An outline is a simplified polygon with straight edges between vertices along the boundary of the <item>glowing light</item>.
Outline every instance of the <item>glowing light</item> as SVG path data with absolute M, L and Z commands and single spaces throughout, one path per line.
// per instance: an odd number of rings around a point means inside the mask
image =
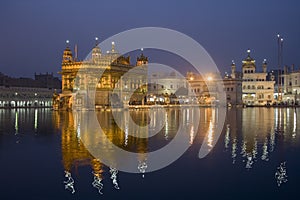
M 98 37 L 95 37 L 95 40 L 98 41 Z
M 141 48 L 141 51 L 143 51 L 143 48 Z
M 250 48 L 249 50 L 248 48 L 247 53 L 250 54 L 251 52 Z
M 15 115 L 15 134 L 18 134 L 18 112 L 16 112 Z
M 283 42 L 283 38 L 281 38 L 281 42 Z
M 70 41 L 68 40 L 66 40 L 66 42 L 68 45 Z
M 38 111 L 39 110 L 35 109 L 34 118 L 34 129 L 37 130 L 38 124 Z
M 112 45 L 115 45 L 115 43 L 116 42 L 112 41 Z
M 280 38 L 280 34 L 277 34 L 277 37 Z
M 207 78 L 208 81 L 212 81 L 214 79 L 210 76 L 208 77 Z

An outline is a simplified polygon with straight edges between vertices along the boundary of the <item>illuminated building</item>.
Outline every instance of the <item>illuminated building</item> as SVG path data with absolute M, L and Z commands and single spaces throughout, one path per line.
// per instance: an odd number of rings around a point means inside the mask
M 225 75 L 225 78 L 223 79 L 224 89 L 226 93 L 226 97 L 227 105 L 242 105 L 242 80 L 240 75 L 236 70 L 236 66 L 234 62 L 235 61 L 232 61 L 231 70 L 231 76 Z
M 247 51 L 248 55 L 245 60 L 242 61 L 242 80 L 243 78 L 242 86 L 242 90 L 243 94 L 242 98 L 245 105 L 262 105 L 273 104 L 274 102 L 274 87 L 275 81 L 273 80 L 267 80 L 267 64 L 266 60 L 263 61 L 262 68 L 262 72 L 258 72 L 257 69 L 255 61 L 250 55 L 250 50 Z
M 161 104 L 165 104 L 172 103 L 173 101 L 172 97 L 175 93 L 179 100 L 183 98 L 183 97 L 188 97 L 187 93 L 186 91 L 186 95 L 182 95 L 184 92 L 180 94 L 180 91 L 185 90 L 187 90 L 187 83 L 186 78 L 174 71 L 171 72 L 162 73 L 153 73 L 150 78 L 150 83 L 152 84 L 148 84 L 148 95 L 147 102 L 151 104 L 152 103 L 157 102 Z
M 294 68 L 293 64 L 290 69 L 286 66 L 285 67 L 283 76 L 282 74 L 283 80 L 283 93 L 284 91 L 283 97 L 283 101 L 287 103 L 288 104 L 299 104 L 300 100 L 300 70 L 298 69 L 299 70 L 294 69 Z
M 197 98 L 199 103 L 202 104 L 207 105 L 211 104 L 218 99 L 218 92 L 224 90 L 226 94 L 227 105 L 242 105 L 241 96 L 242 96 L 241 89 L 241 79 L 235 69 L 235 65 L 232 65 L 232 72 L 231 76 L 227 76 L 222 80 L 218 80 L 217 75 L 215 74 L 206 74 L 204 79 L 201 75 L 192 72 L 188 72 L 186 77 L 189 83 L 189 91 L 192 96 L 192 100 L 195 96 Z M 222 81 L 224 88 L 218 88 L 218 82 Z
M 0 108 L 19 108 L 42 107 L 52 107 L 52 96 L 54 91 L 60 91 L 61 82 L 58 78 L 53 76 L 53 74 L 35 74 L 35 79 L 22 77 L 20 78 L 16 78 L 10 77 L 0 73 Z
M 147 70 L 148 58 L 142 54 L 138 57 L 135 65 L 131 65 L 129 56 L 125 57 L 119 54 L 115 48 L 115 43 L 112 42 L 111 50 L 103 53 L 97 42 L 88 58 L 83 61 L 78 61 L 76 55 L 74 58 L 67 41 L 67 46 L 63 53 L 62 68 L 60 73 L 62 76 L 62 93 L 60 94 L 54 95 L 54 109 L 61 109 L 66 110 L 70 109 L 74 106 L 79 109 L 86 108 L 86 106 L 91 104 L 90 101 L 92 94 L 95 102 L 92 102 L 93 106 L 100 107 L 107 107 L 112 105 L 120 107 L 125 107 L 131 102 L 139 102 L 141 105 L 147 90 L 146 84 L 147 82 Z M 128 96 L 132 91 L 134 95 Z M 126 73 L 130 75 L 123 77 Z M 129 74 L 129 70 L 133 70 Z M 98 76 L 102 73 L 101 77 Z

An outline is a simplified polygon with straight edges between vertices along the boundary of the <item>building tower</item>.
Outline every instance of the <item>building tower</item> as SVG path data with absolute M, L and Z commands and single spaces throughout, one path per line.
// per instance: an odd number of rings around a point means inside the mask
M 102 52 L 101 51 L 100 47 L 98 46 L 99 42 L 98 44 L 98 39 L 96 36 L 95 41 L 96 41 L 95 46 L 92 50 L 92 60 L 94 63 L 98 63 L 100 60 Z
M 267 62 L 265 58 L 263 61 L 262 67 L 263 71 L 263 73 L 267 73 Z
M 251 59 L 250 53 L 251 53 L 250 49 L 248 49 L 247 52 L 248 55 L 245 60 L 242 61 L 242 68 L 243 74 L 255 73 L 256 68 L 255 61 L 252 57 Z
M 63 53 L 63 58 L 62 63 L 69 63 L 73 61 L 73 58 L 71 49 L 69 47 L 69 40 L 67 40 L 66 43 L 66 47 Z
M 232 60 L 231 69 L 231 78 L 235 79 L 236 77 L 236 66 L 234 60 Z

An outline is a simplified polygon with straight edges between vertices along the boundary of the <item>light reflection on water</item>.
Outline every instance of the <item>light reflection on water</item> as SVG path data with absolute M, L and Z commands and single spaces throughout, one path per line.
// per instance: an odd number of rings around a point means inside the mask
M 286 162 L 284 171 L 280 168 L 279 173 L 288 173 L 289 160 L 282 150 L 299 148 L 299 126 L 296 125 L 299 123 L 299 109 L 289 108 L 245 108 L 243 109 L 229 109 L 227 113 L 227 119 L 218 145 L 207 157 L 212 157 L 221 152 L 223 157 L 228 157 L 231 161 L 232 167 L 236 166 L 244 168 L 247 171 L 255 171 L 256 166 L 260 163 L 266 163 L 276 159 L 281 161 L 275 164 L 272 169 L 275 175 L 276 168 Z M 77 117 L 70 112 L 53 112 L 49 110 L 38 109 L 32 110 L 18 109 L 16 110 L 0 110 L 0 143 L 4 144 L 7 137 L 14 138 L 17 145 L 21 145 L 24 142 L 28 142 L 27 137 L 34 137 L 46 133 L 51 124 L 51 134 L 58 132 L 60 133 L 60 145 L 62 163 L 63 167 L 62 171 L 70 172 L 75 182 L 76 193 L 80 192 L 80 188 L 76 188 L 76 177 L 79 176 L 79 172 L 82 167 L 89 167 L 95 178 L 85 183 L 96 188 L 97 192 L 102 193 L 105 187 L 112 188 L 122 188 L 122 177 L 117 176 L 114 170 L 108 171 L 115 166 L 106 166 L 101 163 L 101 159 L 95 158 L 85 147 L 81 141 L 82 137 L 88 136 L 81 132 L 83 124 L 79 124 Z M 128 151 L 138 152 L 142 153 L 136 159 L 136 165 L 141 177 L 145 177 L 147 171 L 147 167 L 151 164 L 144 153 L 150 151 L 161 148 L 174 138 L 180 123 L 184 123 L 188 125 L 186 131 L 186 139 L 193 148 L 191 149 L 196 159 L 198 148 L 203 143 L 212 148 L 213 141 L 215 138 L 215 127 L 214 125 L 217 120 L 218 108 L 200 108 L 200 124 L 197 131 L 191 122 L 192 109 L 187 109 L 182 112 L 178 109 L 168 109 L 166 113 L 162 116 L 163 120 L 154 120 L 153 123 L 160 123 L 164 122 L 162 130 L 156 135 L 150 138 L 140 138 L 134 137 L 130 134 L 138 134 L 138 130 L 133 130 L 124 120 L 124 132 L 116 125 L 110 112 L 96 112 L 99 122 L 105 131 L 107 137 L 116 145 Z M 137 124 L 144 126 L 151 122 L 150 117 L 158 117 L 145 110 L 132 110 L 125 114 L 125 117 L 132 117 Z M 3 154 L 7 153 L 5 144 L 0 146 Z M 110 146 L 108 145 L 103 147 L 113 156 Z M 59 179 L 63 180 L 65 174 L 61 173 Z M 276 177 L 285 177 L 285 174 L 279 176 L 277 171 Z M 287 182 L 284 178 L 280 183 Z M 271 184 L 275 180 L 269 180 Z M 208 136 L 206 141 L 204 136 Z M 107 184 L 108 180 L 112 184 Z M 199 158 L 196 162 L 200 162 Z

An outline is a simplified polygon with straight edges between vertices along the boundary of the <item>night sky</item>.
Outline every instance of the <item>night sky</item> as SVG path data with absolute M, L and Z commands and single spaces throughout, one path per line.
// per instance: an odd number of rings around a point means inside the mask
M 260 66 L 264 57 L 268 60 L 269 68 L 277 68 L 277 49 L 276 36 L 278 32 L 284 37 L 284 64 L 300 66 L 299 58 L 300 54 L 300 1 L 264 0 L 243 0 L 239 1 L 227 0 L 216 1 L 212 0 L 203 1 L 198 0 L 192 1 L 166 1 L 158 0 L 144 1 L 140 0 L 136 1 L 103 1 L 53 0 L 49 1 L 33 0 L 5 0 L 0 2 L 0 28 L 1 32 L 0 43 L 0 72 L 8 75 L 17 77 L 21 76 L 32 77 L 35 72 L 51 72 L 55 74 L 60 70 L 62 53 L 65 47 L 65 41 L 69 39 L 73 48 L 74 43 L 78 44 L 79 57 L 83 59 L 94 45 L 95 36 L 99 37 L 100 41 L 127 29 L 149 26 L 165 27 L 176 30 L 186 34 L 196 40 L 205 48 L 215 61 L 222 72 L 230 70 L 231 59 L 235 59 L 239 69 L 249 47 L 252 51 L 252 55 Z M 158 61 L 157 54 L 151 56 L 151 61 Z

